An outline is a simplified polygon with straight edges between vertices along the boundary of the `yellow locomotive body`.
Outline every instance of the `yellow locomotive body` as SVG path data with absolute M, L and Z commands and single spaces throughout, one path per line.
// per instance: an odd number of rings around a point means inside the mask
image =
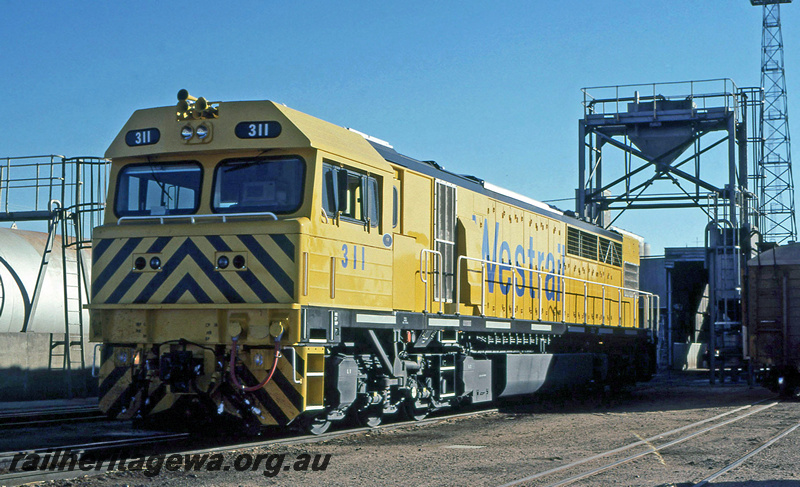
M 318 432 L 350 413 L 370 425 L 399 409 L 417 417 L 432 409 L 466 401 L 478 402 L 537 391 L 540 387 L 641 379 L 649 375 L 654 367 L 651 302 L 638 288 L 638 240 L 630 235 L 600 229 L 537 202 L 473 178 L 449 173 L 434 163 L 417 161 L 401 155 L 383 142 L 271 102 L 193 102 L 184 92 L 178 106 L 136 111 L 105 154 L 112 162 L 106 223 L 94 232 L 91 339 L 104 344 L 100 368 L 101 408 L 113 417 L 132 418 L 172 412 L 208 419 L 223 415 L 251 425 L 303 424 Z

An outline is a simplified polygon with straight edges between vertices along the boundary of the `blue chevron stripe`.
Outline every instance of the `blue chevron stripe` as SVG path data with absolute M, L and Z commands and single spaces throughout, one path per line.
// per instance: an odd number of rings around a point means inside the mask
M 159 253 L 163 251 L 164 247 L 168 244 L 172 237 L 160 237 L 156 239 L 156 240 L 147 251 L 147 253 Z
M 283 411 L 272 396 L 263 388 L 260 388 L 252 393 L 264 407 L 271 416 L 281 425 L 285 425 L 291 420 Z M 244 381 L 246 384 L 253 385 L 259 383 L 259 382 L 250 370 L 244 367 L 239 371 L 238 371 L 240 379 Z M 273 376 L 273 381 L 277 375 L 282 375 L 278 368 Z
M 284 252 L 293 262 L 295 259 L 295 249 L 294 245 L 289 238 L 284 235 L 280 234 L 270 234 L 269 236 Z
M 135 283 L 140 277 L 144 275 L 143 273 L 134 272 L 130 272 L 122 281 L 117 287 L 109 296 L 106 300 L 107 303 L 119 303 L 119 302 L 125 294 Z
M 167 303 L 176 303 L 181 296 L 187 291 L 190 292 L 198 303 L 210 303 L 212 302 L 211 298 L 207 295 L 192 277 L 187 272 L 184 276 L 174 288 L 165 298 L 162 302 Z
M 262 302 L 266 303 L 275 302 L 279 302 L 274 296 L 258 279 L 252 272 L 250 269 L 239 272 L 239 275 L 246 284 L 252 289 Z
M 93 246 L 92 251 L 92 261 L 93 265 L 98 261 L 113 242 L 113 239 L 105 239 L 99 241 L 97 245 Z
M 251 253 L 274 278 L 278 283 L 290 297 L 294 297 L 294 283 L 290 276 L 285 272 L 269 254 L 257 241 L 252 235 L 239 235 L 238 237 L 245 245 Z
M 183 259 L 188 256 L 199 266 L 201 270 L 223 294 L 230 303 L 242 303 L 245 301 L 228 282 L 222 277 L 220 273 L 215 271 L 214 265 L 208 260 L 191 240 L 187 238 L 184 242 L 167 261 L 163 264 L 162 271 L 156 274 L 138 296 L 134 299 L 133 303 L 147 303 L 149 300 L 178 267 Z M 173 292 L 180 291 L 178 286 Z M 187 289 L 183 289 L 181 293 Z
M 207 236 L 206 239 L 215 249 L 216 251 L 220 252 L 220 251 L 224 252 L 231 251 L 231 248 L 227 244 L 221 237 L 217 236 Z
M 92 289 L 93 298 L 101 288 L 102 289 L 115 272 L 122 266 L 125 260 L 129 259 L 131 254 L 142 240 L 142 238 L 130 238 L 124 245 L 93 282 Z
M 212 261 L 204 254 L 190 238 L 185 238 L 182 244 L 163 264 L 161 272 L 153 273 L 132 272 L 125 275 L 114 287 L 105 302 L 111 304 L 119 303 L 135 284 L 142 279 L 148 279 L 146 286 L 131 302 L 138 304 L 144 304 L 149 302 L 186 257 L 190 258 L 230 303 L 245 303 L 244 297 L 225 279 L 225 273 L 217 272 Z M 290 297 L 294 295 L 294 281 L 287 273 L 252 235 L 239 235 L 240 240 Z M 143 238 L 134 238 L 128 240 L 95 280 L 92 288 L 93 296 L 97 295 L 109 282 L 120 268 L 124 266 Z M 174 302 L 188 290 L 199 302 L 211 302 L 211 298 L 192 276 L 184 276 L 164 300 L 165 303 Z M 261 303 L 275 303 L 279 300 L 250 269 L 238 272 L 239 277 L 251 289 Z M 281 235 L 270 235 L 274 242 L 294 260 L 295 247 L 288 237 Z M 172 239 L 177 237 L 159 237 L 151 244 L 146 253 L 155 253 L 162 252 Z M 206 236 L 205 238 L 216 251 L 231 251 L 230 247 L 221 236 Z M 111 245 L 115 239 L 104 239 L 98 244 L 99 254 L 93 254 L 95 262 Z

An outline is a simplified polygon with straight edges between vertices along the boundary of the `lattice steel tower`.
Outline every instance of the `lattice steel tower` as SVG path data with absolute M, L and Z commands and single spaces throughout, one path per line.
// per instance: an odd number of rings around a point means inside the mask
M 760 125 L 762 148 L 756 174 L 759 202 L 760 228 L 764 241 L 781 244 L 796 240 L 797 234 L 794 205 L 794 192 L 791 161 L 791 150 L 788 119 L 786 86 L 784 68 L 784 57 L 780 18 L 780 3 L 791 3 L 791 0 L 750 0 L 753 6 L 763 6 L 762 53 L 761 62 L 761 85 L 764 91 Z

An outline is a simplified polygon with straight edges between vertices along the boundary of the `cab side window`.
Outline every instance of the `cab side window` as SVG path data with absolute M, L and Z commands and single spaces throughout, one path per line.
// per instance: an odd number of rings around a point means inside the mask
M 334 165 L 326 162 L 323 166 L 322 191 L 323 209 L 329 217 L 336 217 L 337 213 L 345 221 L 368 223 L 373 227 L 377 227 L 380 222 L 380 200 L 378 182 L 376 178 L 358 171 Z

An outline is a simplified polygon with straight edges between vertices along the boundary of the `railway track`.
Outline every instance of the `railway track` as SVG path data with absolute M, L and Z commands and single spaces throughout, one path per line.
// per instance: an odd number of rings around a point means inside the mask
M 508 487 L 520 485 L 545 485 L 549 487 L 557 487 L 570 485 L 624 465 L 649 455 L 661 456 L 663 450 L 689 441 L 767 411 L 781 403 L 777 401 L 761 404 L 767 401 L 760 401 L 750 405 L 737 408 L 727 412 L 668 431 L 613 449 L 582 458 L 560 466 L 539 472 L 504 484 L 499 487 Z M 712 481 L 731 471 L 800 427 L 800 423 L 791 425 L 734 461 L 719 469 L 713 474 L 693 485 L 697 487 L 705 487 Z
M 107 419 L 105 415 L 101 413 L 96 405 L 79 405 L 75 406 L 62 406 L 42 407 L 31 409 L 11 409 L 0 412 L 0 429 L 20 428 L 29 427 L 36 427 L 74 422 L 97 421 Z
M 100 464 L 90 469 L 105 472 L 109 470 L 102 468 L 111 459 L 103 461 L 104 456 L 113 458 L 113 452 L 125 449 L 136 451 L 148 446 L 175 444 L 180 441 L 185 441 L 191 436 L 187 433 L 156 433 L 132 438 L 64 445 L 56 447 L 39 448 L 16 451 L 0 452 L 0 486 L 13 486 L 41 481 L 74 478 L 89 473 L 79 468 L 72 471 L 62 471 L 56 468 L 43 470 L 39 469 L 31 471 L 19 471 L 22 467 L 17 465 L 14 472 L 9 470 L 18 457 L 29 458 L 33 455 L 37 455 L 44 460 L 47 455 L 53 456 L 55 452 L 63 452 L 69 454 L 75 454 L 77 459 L 76 464 L 80 464 L 81 460 L 88 457 L 100 460 Z
M 800 427 L 800 421 L 782 431 L 768 440 L 762 443 L 761 445 L 742 456 L 735 461 L 718 470 L 713 474 L 707 477 L 694 485 L 693 487 L 705 487 L 711 482 L 740 466 L 749 459 L 790 434 Z
M 771 398 L 730 410 L 717 415 L 605 451 L 574 460 L 563 465 L 538 472 L 508 483 L 503 486 L 520 485 L 583 485 L 582 481 L 597 485 L 604 485 L 608 477 L 623 479 L 648 462 L 635 462 L 640 459 L 662 455 L 669 461 L 677 452 L 695 450 L 709 450 L 709 444 L 718 446 L 718 439 L 744 424 L 758 423 L 762 429 L 759 444 L 748 443 L 747 451 L 730 452 L 726 450 L 727 460 L 717 462 L 713 470 L 685 475 L 694 475 L 689 479 L 675 477 L 672 481 L 693 480 L 680 485 L 703 487 L 730 472 L 800 428 L 800 423 L 786 424 L 782 407 L 788 406 Z M 41 472 L 8 472 L 8 460 L 20 451 L 0 453 L 0 485 L 14 485 L 45 480 L 73 478 L 89 474 L 98 475 L 116 470 L 107 466 L 109 458 L 113 459 L 111 452 L 122 450 L 128 452 L 127 458 L 139 458 L 158 453 L 168 455 L 198 455 L 247 451 L 257 449 L 269 450 L 275 447 L 323 442 L 339 437 L 371 431 L 401 429 L 413 425 L 428 425 L 455 419 L 497 412 L 486 409 L 440 415 L 419 421 L 402 421 L 384 424 L 373 428 L 367 427 L 344 428 L 319 435 L 304 435 L 258 438 L 236 439 L 222 443 L 215 439 L 191 437 L 187 434 L 158 434 L 121 440 L 80 444 L 28 451 L 43 454 L 57 450 L 68 450 L 102 460 L 100 465 L 91 472 Z M 765 434 L 761 418 L 768 418 L 770 430 Z M 734 446 L 740 450 L 745 443 L 740 442 Z
M 193 442 L 199 440 L 188 433 L 158 433 L 134 438 L 67 445 L 56 447 L 39 448 L 17 451 L 0 452 L 0 486 L 12 486 L 41 481 L 75 478 L 89 473 L 78 469 L 72 472 L 55 469 L 51 471 L 9 471 L 9 467 L 15 456 L 34 454 L 42 456 L 58 451 L 65 451 L 77 454 L 81 459 L 88 455 L 100 462 L 92 468 L 98 474 L 116 471 L 108 465 L 117 458 L 114 452 L 125 450 L 129 458 L 148 456 L 156 452 L 168 454 L 189 455 L 197 455 L 229 452 L 239 450 L 263 448 L 281 445 L 307 444 L 321 442 L 340 437 L 369 431 L 398 429 L 414 425 L 427 425 L 449 420 L 497 412 L 497 408 L 485 408 L 480 410 L 438 415 L 417 421 L 413 420 L 386 423 L 373 427 L 356 427 L 344 428 L 318 435 L 281 436 L 263 440 L 250 439 L 246 441 L 196 448 Z M 204 438 L 198 441 L 212 443 L 213 439 Z M 185 449 L 187 442 L 191 445 L 191 449 Z M 182 445 L 185 448 L 174 448 Z

